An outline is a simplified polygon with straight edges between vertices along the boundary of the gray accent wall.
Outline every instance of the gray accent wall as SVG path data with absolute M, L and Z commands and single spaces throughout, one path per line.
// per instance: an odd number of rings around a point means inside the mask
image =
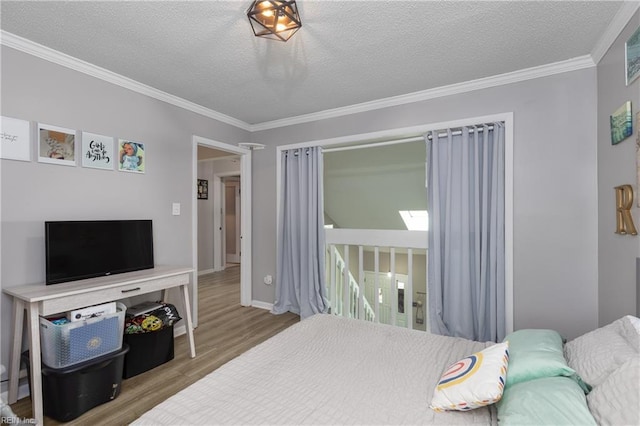
M 615 234 L 616 224 L 616 211 L 614 187 L 625 184 L 633 185 L 635 201 L 632 212 L 636 227 L 640 230 L 640 219 L 636 202 L 640 195 L 636 174 L 636 115 L 640 110 L 640 77 L 627 87 L 625 80 L 625 43 L 631 35 L 640 25 L 640 11 L 636 13 L 608 51 L 598 65 L 598 191 L 598 279 L 599 283 L 598 302 L 599 324 L 605 325 L 627 314 L 640 315 L 636 281 L 635 259 L 640 255 L 640 237 Z M 615 145 L 611 145 L 610 126 L 609 116 L 627 101 L 632 101 L 634 135 Z
M 154 227 L 154 248 L 156 264 L 177 265 L 192 265 L 192 200 L 195 183 L 192 179 L 192 138 L 193 134 L 235 145 L 249 140 L 248 132 L 18 51 L 2 45 L 1 52 L 1 113 L 6 116 L 138 141 L 145 143 L 146 174 L 138 174 L 38 163 L 34 154 L 31 162 L 0 160 L 1 207 L 1 288 L 44 282 L 45 276 L 44 220 L 132 219 L 152 219 Z M 11 335 L 11 298 L 2 293 L 1 310 L 1 361 L 7 367 Z M 181 203 L 181 215 L 173 217 L 171 207 L 174 202 Z
M 253 133 L 251 141 L 267 145 L 264 150 L 253 152 L 253 203 L 254 207 L 253 252 L 260 255 L 253 258 L 254 283 L 258 283 L 258 277 L 276 273 L 276 146 L 441 122 L 508 112 L 514 112 L 514 324 L 516 329 L 533 327 L 558 329 L 568 339 L 597 327 L 598 320 L 598 293 L 597 270 L 598 261 L 597 135 L 597 84 L 596 67 L 584 69 L 512 84 L 367 112 Z M 254 299 L 273 302 L 274 287 L 254 284 Z

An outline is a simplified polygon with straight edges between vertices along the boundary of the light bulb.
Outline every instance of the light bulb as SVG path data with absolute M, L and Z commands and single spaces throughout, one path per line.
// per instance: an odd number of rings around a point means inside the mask
M 279 17 L 278 16 L 278 21 L 276 25 L 276 31 L 283 31 L 287 29 L 292 25 L 293 21 L 287 16 L 282 13 L 281 13 Z
M 257 9 L 262 10 L 261 15 L 265 17 L 270 17 L 274 16 L 274 13 L 273 9 L 270 9 L 272 5 L 269 1 L 264 1 L 260 3 L 259 3 L 257 7 Z

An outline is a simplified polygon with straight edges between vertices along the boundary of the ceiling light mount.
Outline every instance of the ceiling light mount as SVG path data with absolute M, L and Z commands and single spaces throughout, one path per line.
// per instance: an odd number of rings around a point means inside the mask
M 254 143 L 238 143 L 238 146 L 242 148 L 252 150 L 250 151 L 264 149 L 265 147 L 265 145 L 264 144 Z
M 254 0 L 247 11 L 247 16 L 251 25 L 255 36 L 286 42 L 302 25 L 295 0 Z

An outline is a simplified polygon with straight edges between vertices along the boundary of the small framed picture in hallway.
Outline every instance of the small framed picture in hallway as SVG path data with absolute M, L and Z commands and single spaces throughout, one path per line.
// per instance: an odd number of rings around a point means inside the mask
M 198 179 L 197 182 L 197 198 L 200 199 L 208 199 L 208 180 Z

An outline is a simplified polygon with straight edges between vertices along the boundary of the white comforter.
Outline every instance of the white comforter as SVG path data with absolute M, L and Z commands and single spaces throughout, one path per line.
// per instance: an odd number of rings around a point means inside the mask
M 465 356 L 482 349 L 489 344 L 441 336 L 328 315 L 316 315 L 289 328 L 238 357 L 149 411 L 133 423 L 139 425 L 285 424 L 290 425 L 317 424 L 393 424 L 496 424 L 495 415 L 490 407 L 465 412 L 434 413 L 429 407 L 435 385 L 446 366 Z

